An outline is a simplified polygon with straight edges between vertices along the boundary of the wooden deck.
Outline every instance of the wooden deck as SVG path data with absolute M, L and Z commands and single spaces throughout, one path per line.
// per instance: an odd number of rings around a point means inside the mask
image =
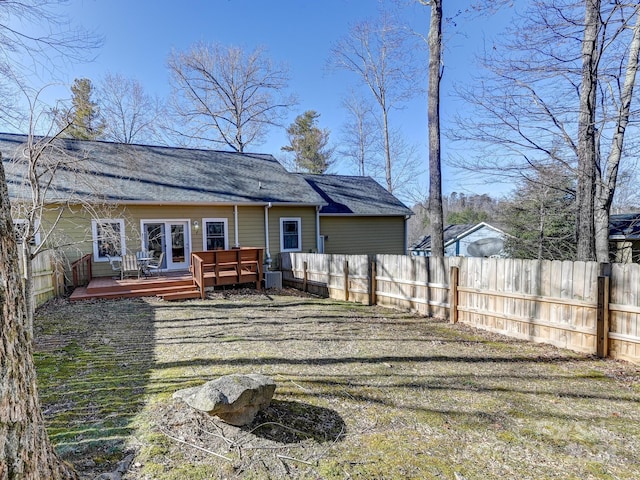
M 77 287 L 70 297 L 71 301 L 94 299 L 108 299 L 130 297 L 159 296 L 168 300 L 173 300 L 191 298 L 200 298 L 200 292 L 195 286 L 190 272 L 174 272 L 145 278 L 126 278 L 122 280 L 120 278 L 104 277 L 93 278 L 86 287 Z
M 191 271 L 173 272 L 142 278 L 99 277 L 91 279 L 86 287 L 77 287 L 69 299 L 73 301 L 92 299 L 105 299 L 131 297 L 158 296 L 166 300 L 205 298 L 205 288 L 250 283 L 254 283 L 257 289 L 261 288 L 263 279 L 262 269 L 263 249 L 252 247 L 200 252 L 191 252 Z M 90 256 L 86 255 L 82 260 L 90 263 Z M 74 272 L 74 281 L 81 277 Z M 89 279 L 91 270 L 89 265 Z

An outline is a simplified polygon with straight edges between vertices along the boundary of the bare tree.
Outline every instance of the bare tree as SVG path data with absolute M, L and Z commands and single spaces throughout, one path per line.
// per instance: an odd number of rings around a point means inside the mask
M 629 213 L 640 210 L 640 192 L 637 187 L 638 183 L 637 169 L 637 165 L 627 165 L 618 172 L 618 180 L 616 184 L 615 194 L 611 209 L 611 214 Z
M 61 65 L 92 60 L 95 51 L 102 43 L 102 38 L 94 33 L 73 25 L 69 19 L 60 15 L 59 7 L 69 0 L 22 0 L 20 1 L 3 1 L 0 8 L 0 76 L 22 76 L 27 73 L 34 73 L 41 77 L 45 74 L 55 75 Z M 32 33 L 28 33 L 15 25 L 30 25 Z
M 103 137 L 107 140 L 126 144 L 137 143 L 150 143 L 159 140 L 159 128 L 160 120 L 164 114 L 164 107 L 159 99 L 148 94 L 137 80 L 128 78 L 121 74 L 107 73 L 101 81 L 98 90 L 99 104 L 101 108 L 101 113 L 105 126 Z
M 598 70 L 599 56 L 598 39 L 601 29 L 601 0 L 585 0 L 585 15 L 582 45 L 582 79 L 579 91 L 579 107 L 577 141 L 577 182 L 576 197 L 577 211 L 576 222 L 577 256 L 579 260 L 595 260 L 595 226 L 594 222 L 597 155 L 596 148 L 596 92 L 598 80 Z
M 284 115 L 295 103 L 295 98 L 285 93 L 289 79 L 288 69 L 283 65 L 276 65 L 266 55 L 265 48 L 259 47 L 248 54 L 240 47 L 226 47 L 219 44 L 198 43 L 187 52 L 171 52 L 168 62 L 173 90 L 172 106 L 183 127 L 181 134 L 196 144 L 208 144 L 221 145 L 242 153 L 250 145 L 258 145 L 262 143 L 269 127 L 280 126 Z
M 366 176 L 368 171 L 371 175 L 370 169 L 374 167 L 376 135 L 377 131 L 373 117 L 373 112 L 370 104 L 361 98 L 352 93 L 349 97 L 344 100 L 342 104 L 347 113 L 347 120 L 342 129 L 342 143 L 343 147 L 340 152 L 342 156 L 350 160 L 357 168 L 358 175 L 362 176 Z
M 389 132 L 389 142 L 391 155 L 394 159 L 394 173 L 392 181 L 392 187 L 395 195 L 404 198 L 414 197 L 418 191 L 423 191 L 419 184 L 419 178 L 425 172 L 424 163 L 416 145 L 408 143 L 402 131 L 402 130 L 395 128 Z M 378 175 L 373 177 L 381 181 Z
M 413 61 L 412 50 L 408 44 L 409 38 L 404 30 L 387 14 L 383 14 L 380 19 L 374 22 L 362 22 L 355 25 L 346 37 L 333 46 L 329 63 L 332 67 L 354 73 L 373 96 L 380 110 L 380 120 L 384 142 L 385 168 L 385 178 L 388 191 L 393 193 L 393 177 L 390 138 L 390 114 L 393 109 L 398 108 L 406 101 L 420 92 L 415 83 L 418 69 Z
M 0 160 L 0 372 L 0 457 L 0 478 L 11 480 L 18 479 L 76 479 L 77 475 L 72 468 L 57 457 L 48 437 L 38 395 L 30 332 L 28 328 L 28 312 L 18 266 L 18 258 L 11 216 L 11 208 L 3 164 Z M 86 58 L 101 41 L 95 37 L 70 26 L 55 8 L 62 2 L 54 0 L 25 0 L 0 3 L 0 83 L 7 88 L 11 85 L 24 87 L 24 76 L 35 73 L 53 73 L 61 60 L 70 61 Z M 0 98 L 0 113 L 5 120 L 19 122 L 22 117 L 13 114 L 8 105 L 7 96 Z M 29 36 L 11 25 L 30 25 L 36 33 Z
M 431 236 L 431 252 L 434 257 L 444 257 L 444 238 L 443 234 L 444 224 L 442 202 L 441 144 L 440 121 L 440 83 L 442 76 L 442 0 L 432 0 L 423 3 L 430 5 L 431 13 L 428 38 L 429 54 L 428 119 L 429 155 L 429 212 Z
M 598 262 L 609 262 L 609 218 L 618 180 L 618 172 L 623 153 L 623 148 L 625 133 L 630 121 L 633 92 L 638 70 L 638 64 L 640 53 L 640 8 L 636 7 L 636 21 L 632 29 L 632 36 L 629 44 L 627 65 L 621 89 L 618 95 L 617 111 L 615 117 L 615 132 L 611 141 L 611 145 L 605 169 L 601 168 L 601 162 L 596 163 L 595 203 L 594 210 L 596 258 Z M 617 82 L 613 85 L 619 87 L 621 83 Z
M 615 186 L 620 157 L 637 151 L 638 145 L 628 133 L 630 127 L 638 128 L 630 121 L 633 80 L 638 66 L 636 45 L 638 5 L 609 2 L 601 5 L 593 0 L 538 0 L 532 4 L 520 23 L 514 26 L 505 37 L 507 42 L 490 46 L 483 63 L 489 74 L 477 79 L 475 86 L 461 92 L 463 98 L 474 107 L 472 114 L 458 122 L 456 131 L 451 133 L 454 139 L 469 142 L 478 156 L 461 161 L 457 164 L 472 171 L 516 179 L 529 169 L 541 169 L 557 164 L 577 178 L 576 199 L 577 203 L 575 227 L 579 260 L 596 260 L 594 237 L 598 239 L 598 261 L 607 261 L 608 225 L 605 215 L 596 213 L 595 205 L 600 203 L 602 212 L 608 211 Z M 624 137 L 633 140 L 623 147 Z M 606 154 L 607 145 L 612 146 Z
M 11 178 L 12 201 L 12 217 L 20 222 L 18 238 L 22 247 L 25 266 L 25 291 L 27 310 L 27 332 L 32 332 L 34 315 L 32 261 L 42 250 L 59 248 L 64 245 L 59 238 L 54 239 L 57 224 L 62 216 L 67 210 L 67 204 L 83 204 L 88 211 L 93 212 L 97 208 L 93 205 L 101 205 L 99 187 L 96 187 L 86 174 L 86 153 L 79 149 L 69 150 L 63 140 L 71 124 L 61 125 L 60 118 L 49 115 L 50 109 L 39 99 L 44 89 L 34 92 L 25 89 L 24 94 L 30 107 L 29 128 L 25 143 L 18 146 L 15 151 L 9 153 L 6 165 L 7 176 Z M 91 196 L 93 200 L 90 205 L 86 200 L 77 198 L 75 191 L 92 192 Z
M 31 337 L 26 327 L 27 310 L 18 265 L 18 255 L 11 218 L 9 197 L 2 162 L 0 161 L 0 354 L 0 406 L 0 454 L 2 458 L 0 465 L 0 478 L 11 480 L 18 479 L 74 479 L 78 477 L 68 465 L 58 459 L 47 435 L 37 389 L 36 372 L 33 357 Z

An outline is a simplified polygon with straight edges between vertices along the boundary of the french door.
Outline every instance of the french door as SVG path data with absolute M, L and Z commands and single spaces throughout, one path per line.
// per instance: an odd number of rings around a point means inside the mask
M 167 270 L 181 270 L 188 269 L 190 260 L 191 244 L 191 240 L 189 234 L 189 223 L 186 221 L 166 220 L 142 220 L 143 243 L 145 250 L 154 250 L 154 257 L 159 257 L 160 253 L 164 252 L 163 268 Z

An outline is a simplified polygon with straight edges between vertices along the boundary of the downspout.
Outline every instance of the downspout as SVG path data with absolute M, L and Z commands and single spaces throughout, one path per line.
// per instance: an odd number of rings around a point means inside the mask
M 238 223 L 238 206 L 234 204 L 234 223 L 235 229 L 234 227 L 235 233 L 235 245 L 234 245 L 236 248 L 240 246 L 239 244 Z
M 323 247 L 321 252 L 320 250 L 321 243 L 320 226 L 320 219 L 319 215 L 320 211 L 320 206 L 316 206 L 316 248 L 317 252 L 322 254 L 324 253 L 324 249 Z M 324 244 L 321 245 L 324 247 Z
M 270 254 L 269 239 L 269 217 L 268 210 L 273 206 L 270 201 L 265 207 L 265 258 L 266 270 L 270 270 L 271 265 L 272 261 Z

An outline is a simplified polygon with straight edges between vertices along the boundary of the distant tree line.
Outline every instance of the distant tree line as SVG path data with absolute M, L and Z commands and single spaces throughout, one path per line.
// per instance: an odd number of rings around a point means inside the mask
M 508 234 L 505 247 L 509 257 L 526 259 L 577 260 L 577 254 L 574 232 L 575 224 L 574 219 L 577 206 L 575 195 L 575 178 L 555 168 L 545 170 L 540 170 L 533 176 L 517 182 L 516 188 L 509 194 L 500 198 L 494 198 L 489 195 L 468 194 L 456 192 L 443 196 L 443 204 L 445 225 L 475 224 L 485 222 L 502 230 Z M 416 203 L 413 207 L 414 215 L 409 221 L 409 244 L 413 243 L 428 230 L 428 201 Z M 634 184 L 624 177 L 621 192 L 628 192 L 612 205 L 615 213 L 636 212 L 640 210 L 640 198 Z

